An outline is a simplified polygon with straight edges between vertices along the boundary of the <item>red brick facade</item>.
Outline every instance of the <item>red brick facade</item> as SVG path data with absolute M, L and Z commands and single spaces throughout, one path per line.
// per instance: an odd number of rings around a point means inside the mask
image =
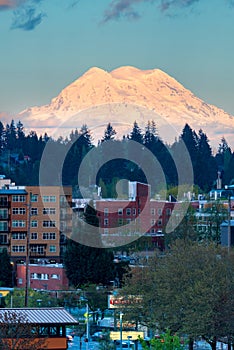
M 30 285 L 29 283 L 30 288 L 40 290 L 62 290 L 68 289 L 69 283 L 66 275 L 65 270 L 61 264 L 53 264 L 43 265 L 29 264 Z M 25 288 L 25 281 L 26 265 L 22 265 L 18 264 L 16 272 L 16 286 L 19 288 Z

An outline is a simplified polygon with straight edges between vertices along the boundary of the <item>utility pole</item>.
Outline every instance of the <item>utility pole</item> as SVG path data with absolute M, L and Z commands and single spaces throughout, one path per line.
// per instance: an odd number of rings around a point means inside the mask
M 28 224 L 27 228 L 26 245 L 26 259 L 25 264 L 26 262 L 25 273 L 25 278 L 26 282 L 25 287 L 25 307 L 28 307 L 28 293 L 30 277 L 29 274 L 29 264 L 30 246 L 30 235 L 31 217 L 31 191 L 29 194 L 29 203 L 25 205 L 28 207 Z
M 231 195 L 230 190 L 232 189 L 228 187 L 230 186 L 225 186 L 225 189 L 228 190 L 228 235 L 227 239 L 228 243 L 228 254 L 230 253 L 231 241 Z

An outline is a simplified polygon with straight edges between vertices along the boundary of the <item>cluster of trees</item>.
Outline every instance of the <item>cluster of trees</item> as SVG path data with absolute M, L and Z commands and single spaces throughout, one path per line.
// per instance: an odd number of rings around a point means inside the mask
M 0 254 L 0 287 L 13 287 L 14 285 L 13 266 L 11 263 L 10 257 L 6 249 L 3 249 L 2 253 L 1 251 Z
M 65 160 L 63 165 L 62 178 L 64 184 L 69 184 L 75 187 L 78 181 L 77 176 L 78 170 L 83 159 L 91 149 L 99 149 L 105 141 L 112 141 L 125 149 L 127 154 L 128 141 L 132 140 L 149 149 L 160 163 L 167 181 L 167 186 L 176 186 L 178 181 L 176 168 L 173 160 L 173 156 L 178 150 L 182 142 L 185 144 L 189 152 L 194 172 L 194 183 L 204 191 L 210 190 L 215 184 L 217 177 L 217 173 L 219 170 L 224 184 L 229 184 L 233 182 L 234 164 L 234 154 L 223 137 L 222 138 L 216 154 L 212 153 L 208 138 L 205 133 L 201 130 L 197 133 L 186 123 L 179 138 L 171 145 L 165 144 L 158 134 L 156 125 L 154 121 L 149 121 L 143 131 L 135 121 L 131 132 L 120 140 L 116 140 L 116 132 L 109 122 L 106 128 L 103 137 L 100 141 L 97 146 L 94 145 L 92 137 L 87 125 L 83 125 L 80 130 L 71 131 L 69 137 L 64 138 L 60 136 L 57 140 L 53 139 L 46 134 L 38 137 L 37 133 L 33 130 L 26 135 L 24 131 L 24 125 L 19 121 L 16 125 L 13 119 L 11 123 L 5 126 L 0 121 L 0 171 L 8 176 L 19 185 L 39 185 L 39 167 L 43 152 L 48 142 L 53 146 L 55 151 L 58 155 L 62 154 L 66 154 Z M 102 164 L 95 179 L 88 179 L 98 185 L 102 184 L 103 192 L 103 196 L 115 196 L 115 184 L 117 180 L 122 178 L 142 182 L 146 181 L 145 175 L 140 166 L 129 160 L 122 158 L 117 158 L 108 162 L 105 165 L 105 155 L 100 152 L 96 152 L 95 157 L 92 161 L 95 165 Z M 49 171 L 54 172 L 53 164 L 49 164 Z M 54 176 L 53 183 L 56 182 L 56 176 Z
M 132 297 L 132 303 L 126 315 L 126 319 L 134 319 L 142 324 L 146 324 L 152 331 L 153 336 L 156 331 L 162 332 L 168 329 L 181 335 L 186 334 L 189 338 L 191 347 L 195 339 L 201 337 L 207 341 L 214 350 L 218 339 L 222 339 L 229 344 L 233 343 L 234 315 L 234 302 L 233 298 L 234 288 L 234 255 L 232 250 L 228 252 L 212 244 L 201 244 L 187 240 L 178 240 L 164 256 L 154 256 L 149 262 L 147 266 L 132 269 L 131 277 L 127 279 L 121 294 L 126 298 Z M 141 303 L 134 303 L 134 296 L 141 296 Z
M 117 277 L 120 286 L 124 275 L 128 272 L 128 264 L 125 262 L 121 262 L 117 264 L 114 261 L 114 253 L 112 249 L 103 249 L 100 244 L 100 248 L 96 248 L 92 246 L 92 236 L 89 241 L 90 233 L 80 229 L 78 233 L 85 236 L 85 242 L 82 238 L 78 241 L 72 239 L 68 240 L 67 248 L 63 257 L 66 273 L 70 283 L 77 288 L 79 288 L 85 285 L 93 284 L 106 286 L 110 285 Z M 91 204 L 87 206 L 84 216 L 84 220 L 88 225 L 93 225 L 94 229 L 98 226 L 99 223 L 96 210 L 92 207 Z M 98 232 L 94 230 L 94 236 L 98 236 Z M 80 241 L 85 243 L 85 245 L 80 243 Z M 95 240 L 96 244 L 97 240 Z

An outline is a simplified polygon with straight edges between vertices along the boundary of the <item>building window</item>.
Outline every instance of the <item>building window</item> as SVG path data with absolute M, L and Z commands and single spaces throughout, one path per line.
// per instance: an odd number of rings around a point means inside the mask
M 153 227 L 156 223 L 156 220 L 154 219 L 151 220 L 151 224 Z
M 104 225 L 107 226 L 109 222 L 108 219 L 104 219 Z
M 7 234 L 3 234 L 1 235 L 0 236 L 0 244 L 7 244 L 8 242 L 8 235 Z
M 43 208 L 43 215 L 52 215 L 56 214 L 56 209 L 54 208 Z
M 123 220 L 124 219 L 120 218 L 118 220 L 118 226 L 122 226 L 123 224 Z
M 12 236 L 12 239 L 18 240 L 22 240 L 26 238 L 26 233 L 22 232 L 13 232 L 11 238 Z
M 22 278 L 18 278 L 18 284 L 23 284 L 23 279 Z
M 6 221 L 0 221 L 0 231 L 8 231 L 8 222 Z
M 67 201 L 66 196 L 65 195 L 61 195 L 60 198 L 60 203 L 66 203 Z
M 31 208 L 31 215 L 38 215 L 38 209 L 36 208 Z
M 19 245 L 15 246 L 17 245 L 14 246 L 13 244 L 12 248 L 12 252 L 25 252 L 25 246 L 17 246 Z
M 109 231 L 106 227 L 104 230 L 104 234 L 107 234 L 105 235 L 109 234 Z
M 58 274 L 51 274 L 51 278 L 54 279 L 60 279 Z
M 30 247 L 30 252 L 35 253 L 37 253 L 43 255 L 44 253 L 44 246 L 35 245 Z
M 52 253 L 56 252 L 56 246 L 54 245 L 50 245 L 49 248 L 49 252 L 54 252 Z
M 42 197 L 43 202 L 56 202 L 56 196 L 51 196 L 47 195 Z
M 104 208 L 104 216 L 108 216 L 109 211 L 108 208 Z
M 158 221 L 158 226 L 162 226 L 162 220 L 160 218 Z
M 168 208 L 166 210 L 166 215 L 169 215 L 167 216 L 171 215 L 171 210 L 172 209 Z
M 22 227 L 26 227 L 26 221 L 22 220 L 13 220 L 12 223 L 12 227 L 15 228 Z
M 43 227 L 56 227 L 56 222 L 54 221 L 43 221 Z
M 15 215 L 25 215 L 26 213 L 26 208 L 12 208 L 12 214 Z
M 155 209 L 153 208 L 151 208 L 151 215 L 155 215 Z
M 25 202 L 26 198 L 26 196 L 24 195 L 13 195 L 12 198 L 12 202 Z
M 132 213 L 135 217 L 136 213 L 136 208 L 132 208 Z
M 1 207 L 3 207 L 8 205 L 8 198 L 5 196 L 1 196 L 0 199 L 0 203 Z
M 158 208 L 158 215 L 162 215 L 162 208 Z
M 35 227 L 33 228 L 38 227 L 38 221 L 36 220 L 32 220 L 31 223 L 31 227 Z
M 32 194 L 31 197 L 30 201 L 31 199 L 31 202 L 38 202 L 38 195 L 36 194 Z
M 138 209 L 138 214 L 142 213 L 141 212 L 141 209 L 139 207 Z
M 37 240 L 38 238 L 38 233 L 36 232 L 32 232 L 31 235 L 31 239 L 33 240 Z
M 8 210 L 6 209 L 0 209 L 0 219 L 7 219 L 8 217 Z
M 129 218 L 126 220 L 128 225 L 129 224 L 131 223 L 131 219 Z
M 43 239 L 46 240 L 55 240 L 56 238 L 56 233 L 52 232 L 44 232 L 43 235 Z
M 118 209 L 118 214 L 119 216 L 123 215 L 123 209 L 121 208 Z
M 131 208 L 126 208 L 126 215 L 129 215 L 127 216 L 131 215 Z

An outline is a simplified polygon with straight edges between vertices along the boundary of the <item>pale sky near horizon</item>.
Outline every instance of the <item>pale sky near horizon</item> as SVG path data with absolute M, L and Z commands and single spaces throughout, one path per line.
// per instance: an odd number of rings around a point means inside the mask
M 100 1 L 80 0 L 0 0 L 1 63 L 0 68 L 0 111 L 16 113 L 27 107 L 46 104 L 64 88 L 94 66 L 110 71 L 120 66 L 130 65 L 142 69 L 161 69 L 176 79 L 204 101 L 216 105 L 234 116 L 234 43 L 234 0 L 104 0 Z

